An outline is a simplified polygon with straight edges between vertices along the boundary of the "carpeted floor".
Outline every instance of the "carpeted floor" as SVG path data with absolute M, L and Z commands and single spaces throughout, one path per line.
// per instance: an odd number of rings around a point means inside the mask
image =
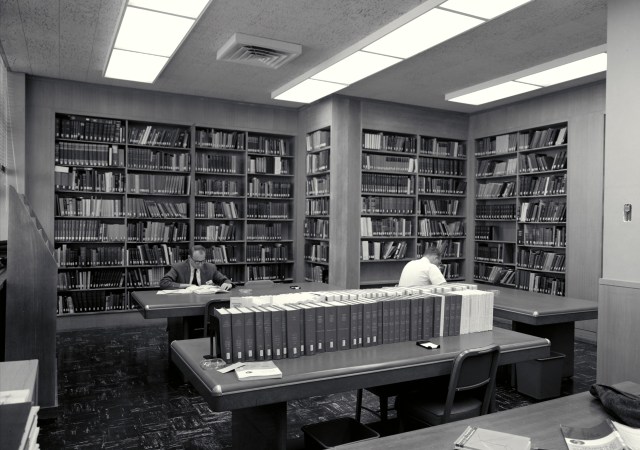
M 221 449 L 231 447 L 231 413 L 213 413 L 191 385 L 183 383 L 168 371 L 166 331 L 164 327 L 146 327 L 139 329 L 104 329 L 58 333 L 58 362 L 59 402 L 56 419 L 40 420 L 41 431 L 38 441 L 43 449 L 63 448 L 68 449 L 162 448 Z M 288 433 L 290 439 L 302 437 L 301 426 L 338 417 L 354 416 L 355 391 L 288 402 Z M 576 341 L 575 374 L 572 380 L 563 382 L 563 395 L 586 391 L 596 381 L 596 346 Z M 496 400 L 499 411 L 535 403 L 531 399 L 504 385 L 498 385 Z M 377 397 L 365 392 L 364 403 L 373 409 L 377 409 Z M 365 423 L 376 421 L 377 417 L 365 411 L 362 418 Z

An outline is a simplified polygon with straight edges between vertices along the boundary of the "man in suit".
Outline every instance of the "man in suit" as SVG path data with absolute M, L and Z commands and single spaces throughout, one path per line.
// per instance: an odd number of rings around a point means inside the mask
M 226 290 L 232 289 L 233 285 L 227 277 L 217 270 L 216 265 L 205 261 L 206 251 L 204 247 L 199 244 L 191 248 L 190 255 L 187 261 L 177 263 L 173 265 L 160 281 L 159 284 L 162 289 L 174 289 L 185 288 L 191 285 L 215 284 Z

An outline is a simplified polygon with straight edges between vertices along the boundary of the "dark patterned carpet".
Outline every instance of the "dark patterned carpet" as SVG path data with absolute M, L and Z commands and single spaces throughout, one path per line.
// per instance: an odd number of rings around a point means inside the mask
M 41 432 L 38 440 L 42 448 L 114 449 L 118 448 L 219 449 L 231 447 L 231 413 L 212 413 L 201 396 L 189 385 L 169 373 L 167 358 L 167 341 L 165 327 L 146 327 L 141 329 L 130 328 L 65 332 L 58 334 L 59 407 L 55 419 L 40 420 Z M 291 439 L 302 437 L 301 426 L 338 417 L 354 416 L 355 404 L 355 391 L 327 396 L 314 397 L 288 403 L 288 434 Z M 563 381 L 563 395 L 586 391 L 596 380 L 596 346 L 577 342 L 575 358 L 575 374 L 572 381 Z M 509 409 L 534 403 L 531 399 L 500 383 L 497 390 L 496 400 L 498 409 Z M 372 409 L 377 409 L 377 397 L 365 392 L 364 403 Z M 363 423 L 375 422 L 378 417 L 363 411 Z

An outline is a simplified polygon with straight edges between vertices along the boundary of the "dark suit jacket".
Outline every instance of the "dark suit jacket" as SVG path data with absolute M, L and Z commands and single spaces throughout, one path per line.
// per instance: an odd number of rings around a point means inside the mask
M 160 281 L 159 284 L 162 289 L 180 288 L 180 284 L 190 284 L 192 280 L 190 277 L 191 275 L 191 267 L 188 261 L 184 261 L 173 265 Z M 232 283 L 227 277 L 217 270 L 216 264 L 206 262 L 200 267 L 201 283 L 204 284 L 207 280 L 212 280 L 214 284 L 219 285 L 225 282 Z

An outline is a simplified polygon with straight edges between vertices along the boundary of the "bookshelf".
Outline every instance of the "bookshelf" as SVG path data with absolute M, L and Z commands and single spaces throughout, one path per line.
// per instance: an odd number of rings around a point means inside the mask
M 563 296 L 565 292 L 566 251 L 567 139 L 567 123 L 522 130 L 476 140 L 476 201 L 475 226 L 474 281 Z
M 330 162 L 331 142 L 330 137 L 331 131 L 329 126 L 306 134 L 306 164 L 304 237 L 305 281 L 312 281 L 329 283 L 329 229 L 330 217 L 329 213 L 330 195 Z
M 55 136 L 55 253 L 58 263 L 58 315 L 89 313 L 121 312 L 133 308 L 128 295 L 132 290 L 155 289 L 170 265 L 187 258 L 190 244 L 205 245 L 208 261 L 215 263 L 224 274 L 235 282 L 264 279 L 279 281 L 291 280 L 293 259 L 292 222 L 293 141 L 291 137 L 243 131 L 92 117 L 56 113 Z

